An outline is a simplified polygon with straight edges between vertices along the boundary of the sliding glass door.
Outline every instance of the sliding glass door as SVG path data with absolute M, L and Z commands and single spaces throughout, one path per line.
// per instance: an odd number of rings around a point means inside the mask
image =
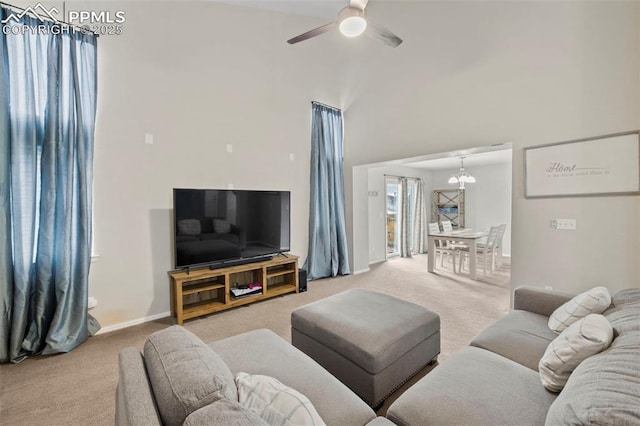
M 417 188 L 417 180 L 412 178 L 407 178 L 407 213 L 404 219 L 401 209 L 402 186 L 398 177 L 386 177 L 386 239 L 387 243 L 386 250 L 386 258 L 400 255 L 400 231 L 403 220 L 407 220 L 407 234 L 410 251 L 413 251 L 413 231 L 415 205 L 415 192 Z
M 386 184 L 386 256 L 387 258 L 399 255 L 399 237 L 400 233 L 399 222 L 400 219 L 399 212 L 400 181 L 398 178 L 386 177 Z

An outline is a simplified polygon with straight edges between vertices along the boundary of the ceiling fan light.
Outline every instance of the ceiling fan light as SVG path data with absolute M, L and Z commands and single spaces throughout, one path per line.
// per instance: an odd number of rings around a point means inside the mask
M 365 18 L 361 16 L 351 16 L 344 19 L 340 22 L 339 29 L 342 34 L 347 37 L 356 37 L 360 35 L 366 30 L 367 22 Z

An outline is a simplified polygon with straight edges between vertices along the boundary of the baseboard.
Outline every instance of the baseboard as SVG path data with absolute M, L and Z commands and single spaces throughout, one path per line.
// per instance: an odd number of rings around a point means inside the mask
M 369 265 L 372 265 L 384 262 L 387 260 L 384 258 L 382 259 L 371 261 L 370 260 Z
M 169 317 L 172 313 L 170 311 L 158 314 L 141 318 L 134 320 L 103 327 L 95 335 L 106 333 L 140 324 L 147 322 L 152 321 L 163 318 Z
M 353 275 L 356 275 L 368 272 L 370 271 L 370 268 L 366 268 L 364 269 L 363 269 L 356 271 L 353 272 Z

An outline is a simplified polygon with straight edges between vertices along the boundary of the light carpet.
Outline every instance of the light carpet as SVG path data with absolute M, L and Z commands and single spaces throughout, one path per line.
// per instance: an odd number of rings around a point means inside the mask
M 185 322 L 184 326 L 206 342 L 210 342 L 257 328 L 268 328 L 290 342 L 290 312 L 303 305 L 345 290 L 355 288 L 367 288 L 383 292 L 424 306 L 440 315 L 442 347 L 439 363 L 446 362 L 446 358 L 464 347 L 482 330 L 505 314 L 510 307 L 510 266 L 505 265 L 494 273 L 474 281 L 464 274 L 453 274 L 450 266 L 431 274 L 426 271 L 426 254 L 410 258 L 397 258 L 373 266 L 369 273 L 308 282 L 308 292 L 288 295 Z M 68 354 L 29 358 L 20 364 L 0 364 L 0 423 L 7 425 L 114 425 L 115 393 L 117 381 L 117 354 L 123 348 L 130 346 L 142 349 L 147 336 L 174 323 L 173 319 L 167 318 L 95 336 Z M 383 416 L 389 404 L 409 386 L 431 370 L 433 366 L 424 369 L 408 383 L 393 394 L 385 404 L 377 410 Z

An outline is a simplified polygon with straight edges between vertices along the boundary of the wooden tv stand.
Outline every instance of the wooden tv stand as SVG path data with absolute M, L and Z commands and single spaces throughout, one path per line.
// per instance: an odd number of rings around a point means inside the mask
M 299 293 L 298 266 L 298 256 L 292 255 L 276 255 L 273 259 L 245 264 L 214 269 L 200 269 L 188 271 L 170 271 L 171 315 L 176 318 L 177 324 L 182 325 L 184 320 L 202 316 L 220 311 L 289 293 Z M 262 283 L 262 292 L 257 294 L 234 297 L 230 290 L 237 285 L 245 285 L 253 283 Z

